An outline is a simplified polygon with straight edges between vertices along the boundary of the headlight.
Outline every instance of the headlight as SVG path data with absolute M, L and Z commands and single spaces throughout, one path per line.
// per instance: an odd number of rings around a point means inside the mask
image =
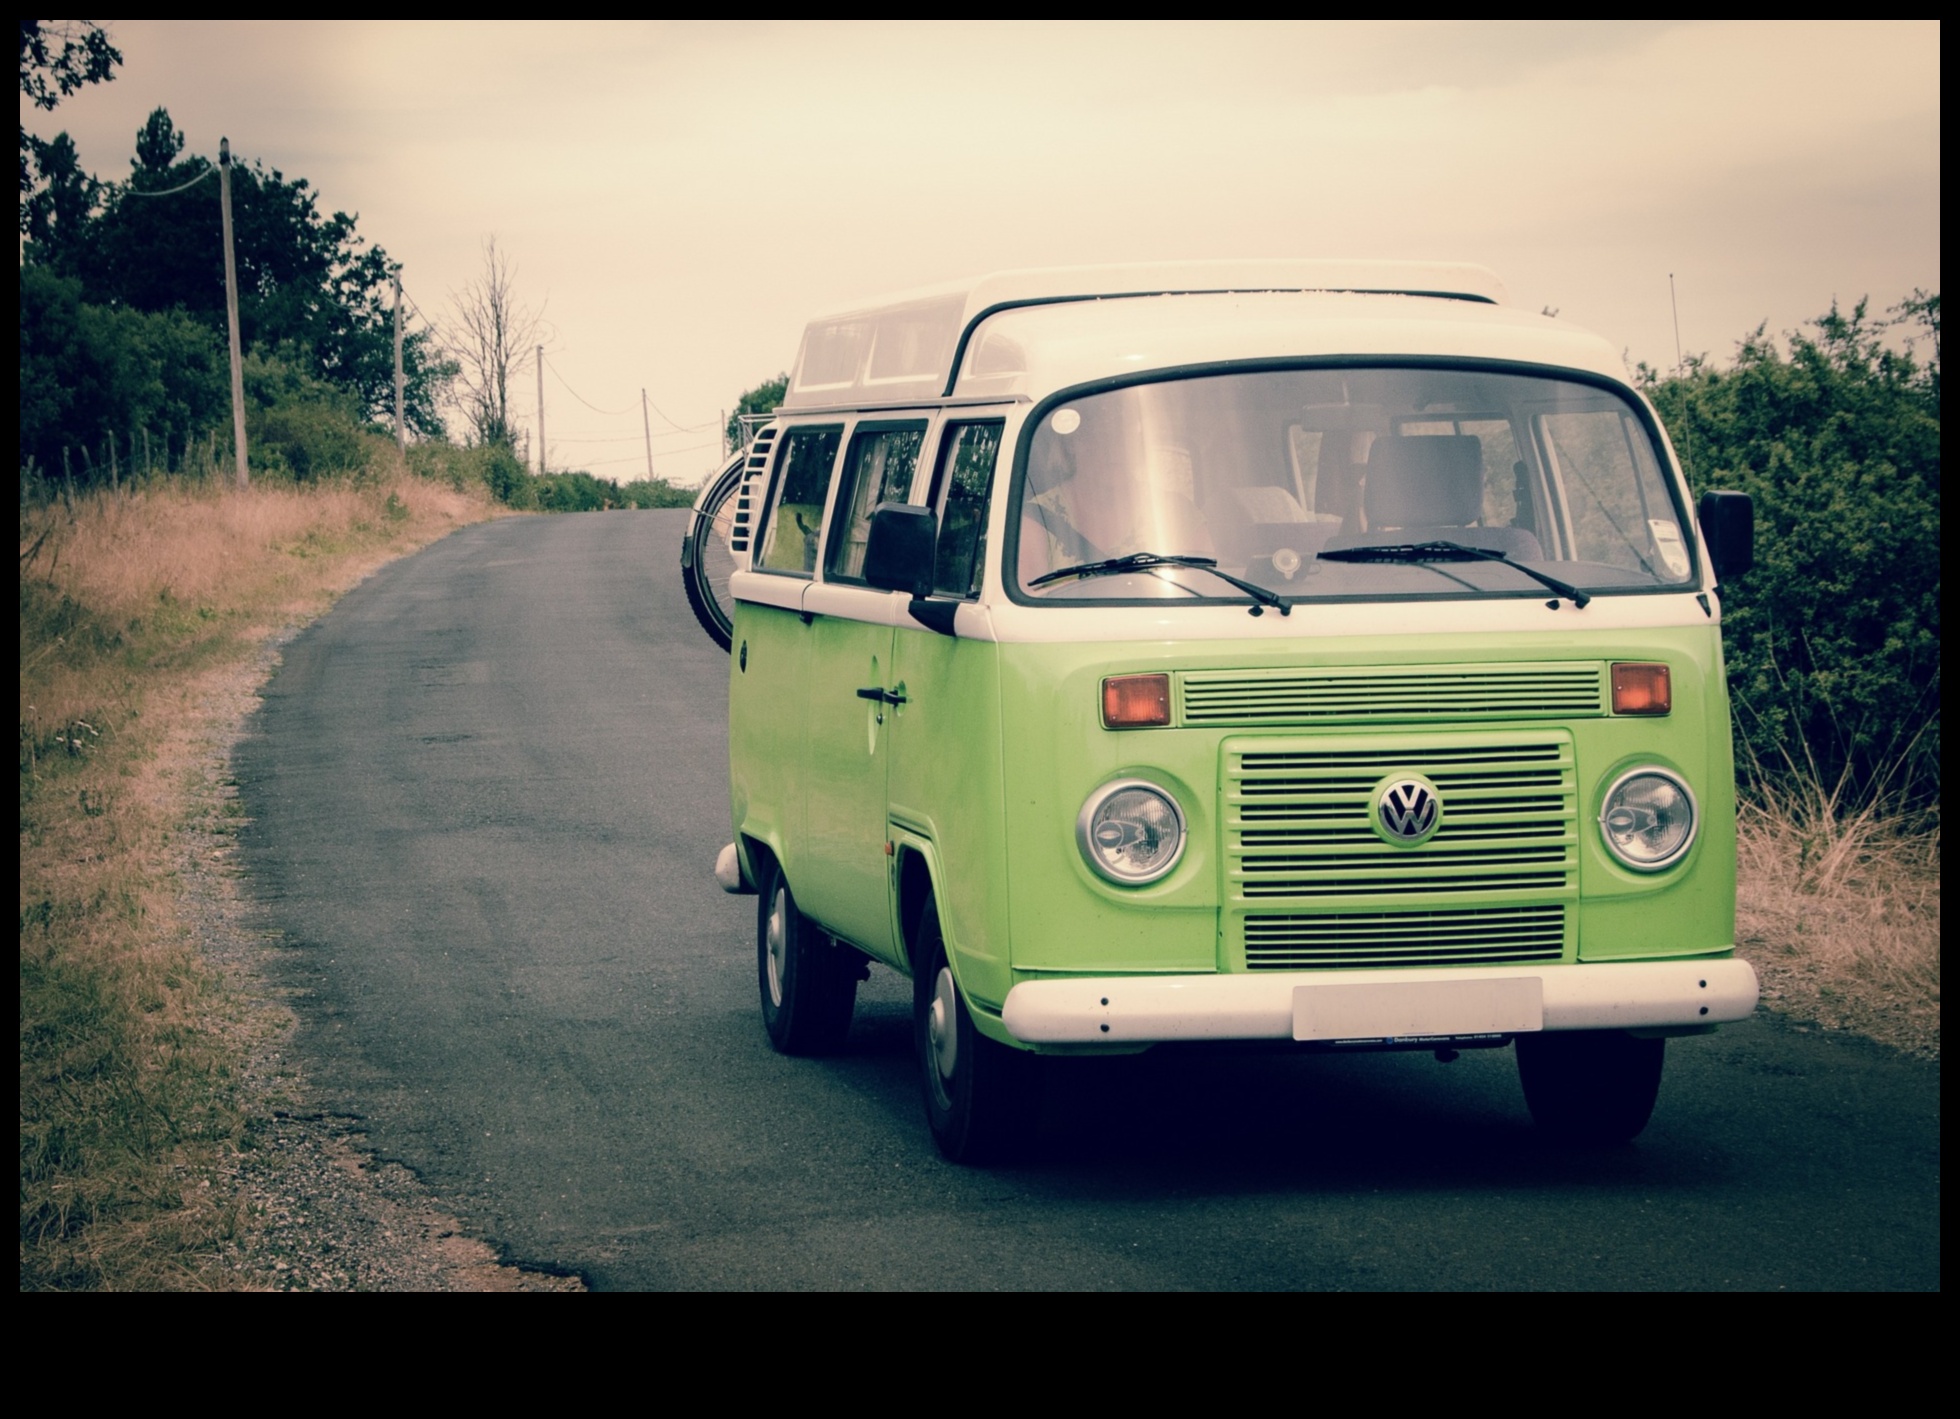
M 1180 859 L 1185 837 L 1184 818 L 1175 800 L 1166 791 L 1143 781 L 1127 780 L 1104 785 L 1088 798 L 1077 819 L 1077 842 L 1084 857 L 1093 870 L 1110 882 L 1127 886 L 1148 884 L 1168 874 Z
M 1657 871 L 1673 864 L 1686 854 L 1694 839 L 1698 826 L 1696 805 L 1691 791 L 1681 779 L 1665 770 L 1649 767 L 1630 771 L 1616 780 L 1606 793 L 1599 821 L 1603 840 L 1614 857 L 1635 871 Z

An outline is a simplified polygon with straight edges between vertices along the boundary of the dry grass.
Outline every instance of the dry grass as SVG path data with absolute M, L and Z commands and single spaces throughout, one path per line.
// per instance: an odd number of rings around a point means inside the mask
M 248 663 L 271 632 L 315 615 L 376 566 L 494 511 L 484 500 L 399 474 L 358 484 L 252 489 L 160 485 L 22 513 L 20 588 L 20 948 L 21 1286 L 151 1288 L 220 1284 L 207 1260 L 240 1222 L 239 1202 L 211 1183 L 216 1158 L 244 1138 L 234 1090 L 238 1005 L 227 1000 L 176 917 L 171 835 L 184 816 L 187 771 L 208 728 L 208 681 Z
M 1737 945 L 1762 976 L 1766 1004 L 1782 1013 L 1832 1028 L 1853 1030 L 1919 1056 L 1940 1057 L 1940 833 L 1939 826 L 1886 813 L 1883 803 L 1848 809 L 1838 795 L 1812 787 L 1770 792 L 1742 809 L 1740 824 Z
M 60 749 L 70 748 L 65 730 L 81 720 L 83 741 L 100 730 L 88 717 L 112 714 L 126 696 L 147 687 L 153 674 L 178 667 L 218 646 L 254 640 L 273 627 L 315 611 L 353 576 L 364 575 L 374 562 L 485 514 L 483 500 L 405 476 L 385 484 L 255 488 L 241 495 L 210 486 L 158 485 L 142 491 L 86 497 L 72 511 L 62 505 L 21 513 L 22 607 L 21 725 L 37 753 L 43 736 L 58 735 Z

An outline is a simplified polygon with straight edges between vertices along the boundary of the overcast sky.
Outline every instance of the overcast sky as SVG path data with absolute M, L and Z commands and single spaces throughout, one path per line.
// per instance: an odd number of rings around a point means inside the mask
M 656 472 L 691 483 L 715 456 L 713 423 L 742 390 L 787 367 L 810 315 L 892 290 L 1011 267 L 1207 257 L 1318 256 L 1470 260 L 1494 267 L 1522 306 L 1550 306 L 1659 367 L 1675 361 L 1668 274 L 1677 278 L 1681 345 L 1721 357 L 1760 322 L 1779 332 L 1867 294 L 1879 309 L 1940 283 L 1940 26 L 1700 24 L 515 24 L 111 21 L 126 62 L 115 81 L 21 118 L 32 133 L 70 132 L 97 176 L 124 177 L 140 123 L 159 104 L 207 157 L 226 134 L 239 155 L 313 182 L 328 209 L 358 214 L 360 233 L 401 261 L 415 305 L 439 324 L 492 234 L 517 266 L 519 291 L 548 321 L 547 423 L 554 465 L 641 476 L 640 388 L 672 422 L 654 417 Z

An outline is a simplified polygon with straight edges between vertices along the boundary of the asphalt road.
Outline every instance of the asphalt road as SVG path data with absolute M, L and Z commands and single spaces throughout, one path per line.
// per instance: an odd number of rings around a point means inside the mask
M 710 870 L 729 832 L 725 780 L 726 659 L 694 626 L 677 577 L 683 512 L 643 512 L 512 519 L 470 527 L 372 577 L 291 646 L 235 763 L 248 812 L 248 871 L 279 927 L 310 1069 L 334 1107 L 362 1118 L 375 1149 L 408 1165 L 513 1261 L 580 1273 L 595 1288 L 1659 1288 L 1936 1288 L 1940 1285 L 1939 1068 L 1765 1018 L 1673 1046 L 1656 1120 L 1633 1146 L 1573 1155 L 1543 1144 L 1529 1125 L 1510 1053 L 1352 1058 L 1194 1049 L 1072 1065 L 1054 1079 L 1032 1154 L 1017 1167 L 971 1172 L 941 1162 L 923 1125 L 909 1050 L 907 983 L 879 970 L 864 989 L 849 1052 L 829 1061 L 787 1060 L 770 1052 L 755 1010 L 754 899 L 724 896 Z

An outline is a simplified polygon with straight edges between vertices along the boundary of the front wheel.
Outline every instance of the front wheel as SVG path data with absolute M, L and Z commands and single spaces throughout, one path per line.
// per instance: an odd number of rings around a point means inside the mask
M 1034 1056 L 992 1040 L 977 1029 L 949 964 L 934 898 L 927 896 L 914 937 L 914 1033 L 928 1123 L 939 1150 L 951 1162 L 977 1165 L 1003 1157 L 1023 1139 L 1032 1105 Z
M 1656 1102 L 1664 1063 L 1665 1039 L 1642 1039 L 1619 1031 L 1573 1031 L 1518 1035 L 1516 1042 L 1520 1078 L 1530 1111 L 1537 1126 L 1563 1141 L 1589 1145 L 1620 1143 L 1636 1137 L 1648 1123 Z
M 842 1045 L 850 1029 L 858 981 L 863 977 L 861 957 L 834 942 L 800 912 L 780 866 L 770 864 L 758 905 L 758 982 L 763 1023 L 774 1048 L 790 1056 L 831 1053 Z

